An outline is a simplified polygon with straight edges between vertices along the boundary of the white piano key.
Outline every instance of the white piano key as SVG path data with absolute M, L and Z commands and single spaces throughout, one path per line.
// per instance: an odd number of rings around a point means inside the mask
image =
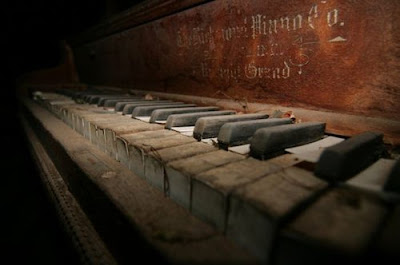
M 182 135 L 193 137 L 193 131 L 189 131 L 187 132 L 181 132 Z
M 145 122 L 149 122 L 150 120 L 150 116 L 137 116 L 134 118 Z
M 155 122 L 155 123 L 160 124 L 166 124 L 167 121 L 165 120 L 158 120 L 156 121 Z
M 172 130 L 183 133 L 186 132 L 192 132 L 192 134 L 195 127 L 193 126 L 185 126 L 183 127 L 172 127 L 171 130 Z
M 332 136 L 328 136 L 324 138 L 315 142 L 295 147 L 285 149 L 285 151 L 296 155 L 299 159 L 314 163 L 318 161 L 321 154 L 324 148 L 331 146 L 332 146 L 343 141 L 345 139 L 341 138 Z
M 243 145 L 235 146 L 233 147 L 229 147 L 228 150 L 239 154 L 245 155 L 249 154 L 250 150 L 250 144 L 247 144 Z
M 216 137 L 214 138 L 206 138 L 201 140 L 201 142 L 202 142 L 213 145 L 216 143 L 217 143 L 217 139 L 219 138 Z
M 73 104 L 77 103 L 73 100 L 66 99 L 64 100 L 63 98 L 62 100 L 58 100 L 52 101 L 49 102 L 50 105 L 61 105 Z
M 347 181 L 346 183 L 351 185 L 373 191 L 383 191 L 384 186 L 397 160 L 385 159 L 381 159 L 376 162 L 352 178 Z

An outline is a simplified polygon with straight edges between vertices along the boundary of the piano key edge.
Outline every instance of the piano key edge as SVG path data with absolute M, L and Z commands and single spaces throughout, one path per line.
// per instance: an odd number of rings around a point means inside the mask
M 82 208 L 101 239 L 114 257 L 118 264 L 138 260 L 138 254 L 150 261 L 151 257 L 158 261 L 167 261 L 173 264 L 186 264 L 190 262 L 201 263 L 236 264 L 258 264 L 254 257 L 245 250 L 233 243 L 211 226 L 196 218 L 174 202 L 164 197 L 163 193 L 147 183 L 142 179 L 88 142 L 85 138 L 75 132 L 49 112 L 30 100 L 24 100 L 24 114 L 23 121 L 32 129 L 48 154 L 53 160 L 62 177 L 71 193 Z

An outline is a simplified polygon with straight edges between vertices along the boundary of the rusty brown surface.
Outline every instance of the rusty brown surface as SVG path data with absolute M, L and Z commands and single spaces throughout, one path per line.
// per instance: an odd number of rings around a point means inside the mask
M 113 34 L 153 20 L 163 17 L 206 2 L 212 1 L 214 0 L 148 0 L 136 5 L 129 9 L 106 20 L 84 32 L 75 36 L 71 40 L 71 42 L 74 46 Z
M 216 0 L 175 14 L 74 48 L 76 64 L 82 81 L 87 83 L 219 98 L 246 99 L 247 101 L 305 108 L 400 120 L 400 38 L 400 2 L 393 0 L 312 1 L 308 0 L 294 1 L 269 0 L 237 1 Z

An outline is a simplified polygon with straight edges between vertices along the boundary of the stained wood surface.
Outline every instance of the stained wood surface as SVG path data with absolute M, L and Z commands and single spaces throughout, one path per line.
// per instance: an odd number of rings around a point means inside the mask
M 78 71 L 82 80 L 89 83 L 194 95 L 235 99 L 241 102 L 258 102 L 361 115 L 371 117 L 381 117 L 399 120 L 400 103 L 399 45 L 400 35 L 398 29 L 400 22 L 400 4 L 397 0 L 359 1 L 318 1 L 304 0 L 300 1 L 260 0 L 250 2 L 217 0 L 203 4 L 139 26 L 126 29 L 112 35 L 100 34 L 90 41 L 73 47 Z M 135 17 L 134 13 L 126 13 L 126 19 Z M 114 26 L 111 21 L 103 30 Z

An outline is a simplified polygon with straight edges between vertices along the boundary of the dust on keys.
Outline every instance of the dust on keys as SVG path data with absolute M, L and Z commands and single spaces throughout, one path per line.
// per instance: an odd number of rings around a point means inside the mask
M 268 113 L 238 114 L 234 111 L 160 99 L 150 100 L 131 95 L 105 95 L 88 92 L 74 93 L 70 91 L 60 91 L 64 94 L 37 93 L 35 100 L 120 163 L 158 189 L 165 195 L 248 251 L 262 264 L 328 264 L 361 262 L 371 258 L 388 257 L 399 258 L 399 233 L 391 233 L 387 231 L 399 231 L 400 164 L 386 149 L 380 133 L 366 132 L 349 138 L 327 135 L 325 131 L 326 124 L 318 121 L 298 123 L 290 119 L 274 118 Z

